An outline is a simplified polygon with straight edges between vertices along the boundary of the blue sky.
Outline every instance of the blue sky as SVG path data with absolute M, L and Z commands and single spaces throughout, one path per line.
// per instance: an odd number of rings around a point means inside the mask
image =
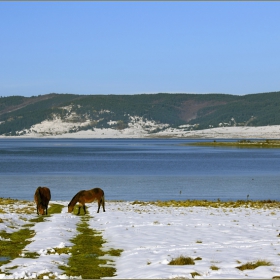
M 199 2 L 169 1 L 103 2 L 88 1 L 80 2 L 20 2 L 8 2 L 0 2 L 0 16 L 1 20 L 0 31 L 0 96 L 9 96 L 13 95 L 30 96 L 51 93 L 98 94 L 131 94 L 164 92 L 169 93 L 208 93 L 245 94 L 276 91 L 280 91 L 280 2 L 234 2 L 212 1 Z

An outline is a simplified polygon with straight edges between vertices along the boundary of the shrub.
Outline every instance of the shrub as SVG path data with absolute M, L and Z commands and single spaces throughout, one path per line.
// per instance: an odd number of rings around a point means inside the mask
M 237 268 L 240 270 L 241 270 L 254 269 L 260 266 L 271 266 L 272 264 L 271 262 L 263 260 L 259 260 L 255 262 L 249 262 L 240 266 L 236 267 Z
M 202 276 L 200 274 L 196 272 L 193 272 L 189 274 L 193 275 L 192 276 L 192 278 L 195 278 L 195 276 Z
M 185 257 L 181 255 L 182 256 L 176 257 L 178 258 L 172 259 L 169 263 L 169 265 L 194 265 L 195 263 L 193 258 L 189 257 Z

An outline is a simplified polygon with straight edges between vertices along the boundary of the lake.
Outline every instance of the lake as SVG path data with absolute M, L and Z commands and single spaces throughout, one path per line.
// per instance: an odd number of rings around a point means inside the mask
M 64 200 L 69 201 L 79 190 L 99 187 L 103 189 L 107 200 L 119 200 L 134 201 L 203 199 L 208 200 L 246 200 L 248 195 L 250 200 L 280 200 L 280 149 L 203 147 L 185 146 L 181 144 L 201 140 L 171 139 L 0 139 L 0 197 L 8 197 L 18 199 L 33 200 L 34 192 L 38 186 L 48 186 L 51 190 L 53 200 Z

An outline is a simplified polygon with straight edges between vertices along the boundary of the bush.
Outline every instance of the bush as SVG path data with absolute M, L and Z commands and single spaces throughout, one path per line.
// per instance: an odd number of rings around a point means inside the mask
M 271 262 L 263 260 L 259 260 L 255 262 L 249 262 L 240 266 L 236 267 L 237 268 L 242 271 L 245 270 L 250 269 L 254 269 L 260 266 L 271 266 L 272 264 Z
M 185 257 L 181 255 L 182 256 L 176 257 L 178 258 L 172 259 L 169 263 L 169 265 L 195 265 L 194 259 L 193 259 L 190 257 Z

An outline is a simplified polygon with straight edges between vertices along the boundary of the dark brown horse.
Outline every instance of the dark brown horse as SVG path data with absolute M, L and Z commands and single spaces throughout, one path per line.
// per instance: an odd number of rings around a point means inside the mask
M 68 205 L 68 212 L 70 213 L 73 211 L 74 207 L 76 204 L 77 202 L 79 205 L 79 209 L 77 214 L 79 215 L 80 213 L 80 209 L 82 206 L 84 210 L 84 214 L 86 214 L 86 208 L 85 203 L 90 203 L 96 200 L 98 201 L 98 208 L 97 213 L 99 213 L 100 207 L 102 203 L 103 211 L 104 213 L 105 211 L 105 201 L 104 192 L 102 189 L 98 188 L 93 188 L 95 189 L 87 190 L 82 190 L 77 193 L 72 199 Z
M 36 190 L 34 195 L 34 199 L 37 206 L 37 214 L 40 215 L 38 214 L 44 215 L 44 212 L 47 216 L 48 205 L 51 198 L 51 196 L 50 189 L 46 187 L 41 187 L 39 186 Z

